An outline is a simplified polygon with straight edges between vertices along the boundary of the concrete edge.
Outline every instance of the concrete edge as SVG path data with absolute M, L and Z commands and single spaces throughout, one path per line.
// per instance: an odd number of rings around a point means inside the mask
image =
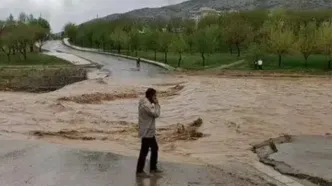
M 279 182 L 281 183 L 276 186 L 304 186 L 304 185 L 276 171 L 272 168 L 263 164 L 264 163 L 256 162 L 255 161 L 254 168 L 255 168 L 259 171 L 273 179 L 278 181 Z
M 80 56 L 74 55 L 77 57 L 85 60 L 89 62 L 90 62 L 90 64 L 78 65 L 72 63 L 71 61 L 63 59 L 61 60 L 64 60 L 71 64 L 75 66 L 87 68 L 97 68 L 99 69 L 103 67 L 103 65 L 97 63 L 90 60 L 86 58 L 84 58 Z M 43 54 L 51 56 L 53 56 L 46 53 L 48 52 L 52 52 L 50 50 L 42 48 Z M 63 53 L 69 54 L 68 53 L 56 50 L 56 52 Z M 35 46 L 38 47 L 39 47 L 38 43 L 35 43 Z M 73 55 L 72 53 L 71 55 Z
M 85 60 L 91 63 L 89 64 L 80 65 L 76 65 L 74 66 L 79 66 L 87 68 L 95 68 L 100 69 L 104 66 L 100 64 L 89 59 L 79 56 L 72 54 L 70 55 L 73 55 L 77 57 Z M 61 53 L 69 54 L 71 53 L 69 53 L 57 50 L 56 51 L 60 53 Z
M 62 42 L 64 45 L 73 49 L 85 52 L 91 52 L 106 55 L 111 55 L 111 56 L 124 58 L 132 60 L 137 60 L 137 58 L 135 57 L 119 54 L 112 53 L 108 52 L 103 52 L 96 49 L 91 49 L 78 47 L 70 44 L 67 37 L 62 40 Z M 174 71 L 175 69 L 175 68 L 169 65 L 165 64 L 155 61 L 143 58 L 141 58 L 142 63 L 143 62 L 157 66 L 158 66 L 169 71 Z
M 279 180 L 284 181 L 285 185 L 290 184 L 290 186 L 298 186 L 303 185 L 284 175 L 292 176 L 295 178 L 303 179 L 308 181 L 314 184 L 316 184 L 324 186 L 329 186 L 332 184 L 328 181 L 318 177 L 314 177 L 309 175 L 296 172 L 297 171 L 293 169 L 288 165 L 283 162 L 272 160 L 268 157 L 272 154 L 278 152 L 276 145 L 277 144 L 289 143 L 293 141 L 294 136 L 286 135 L 275 138 L 272 138 L 261 143 L 254 145 L 252 149 L 253 152 L 256 153 L 259 159 L 260 163 L 255 165 L 255 166 L 258 170 L 261 169 L 263 173 L 264 172 L 268 174 L 269 174 L 276 179 L 281 179 Z M 283 165 L 283 167 L 289 167 L 289 171 L 284 171 L 277 167 L 281 166 L 279 165 Z
M 274 153 L 276 149 L 272 149 L 274 148 L 273 146 L 277 143 L 287 143 L 292 141 L 292 136 L 288 135 L 284 135 L 277 138 L 272 138 L 261 143 L 252 146 L 252 151 L 258 155 L 260 162 L 255 162 L 253 166 L 259 171 L 268 176 L 278 181 L 284 185 L 289 186 L 304 186 L 304 185 L 290 178 L 275 170 L 273 166 L 272 167 L 268 164 L 266 165 L 262 159 L 263 159 Z M 261 148 L 267 148 L 269 149 L 262 152 L 263 153 L 259 152 L 260 147 Z

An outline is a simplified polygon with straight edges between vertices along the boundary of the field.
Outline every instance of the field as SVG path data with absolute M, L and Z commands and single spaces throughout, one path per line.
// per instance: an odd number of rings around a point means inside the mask
M 8 61 L 7 56 L 1 52 L 0 57 L 0 90 L 25 91 L 46 91 L 55 90 L 69 84 L 86 79 L 86 69 L 77 67 L 66 61 L 53 56 L 50 56 L 38 53 L 28 53 L 27 60 L 24 60 L 22 56 L 17 54 L 11 56 L 11 61 Z
M 1 66 L 8 65 L 71 65 L 67 61 L 57 58 L 53 56 L 50 56 L 39 53 L 27 53 L 27 60 L 24 60 L 21 54 L 16 53 L 16 55 L 12 55 L 10 56 L 11 60 L 9 62 L 7 56 L 2 52 L 0 52 L 0 64 Z

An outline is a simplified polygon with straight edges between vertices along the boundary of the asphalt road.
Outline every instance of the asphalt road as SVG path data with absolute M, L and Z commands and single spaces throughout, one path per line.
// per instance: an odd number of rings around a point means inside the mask
M 84 52 L 72 49 L 62 44 L 62 42 L 57 40 L 58 41 L 48 41 L 42 48 L 52 51 L 60 51 L 66 53 L 72 54 L 90 60 L 99 64 L 103 65 L 102 71 L 107 72 L 111 72 L 111 77 L 116 78 L 144 78 L 160 76 L 164 75 L 165 70 L 161 68 L 151 64 L 141 63 L 141 67 L 139 71 L 137 70 L 135 61 L 121 58 L 113 57 L 114 56 L 100 54 L 89 52 Z
M 332 185 L 332 136 L 295 136 L 291 143 L 286 143 L 277 145 L 278 152 L 270 155 L 269 159 L 279 162 L 276 167 L 280 172 L 287 174 L 291 174 L 301 178 L 305 178 L 310 180 L 318 184 L 323 185 Z
M 160 177 L 156 176 L 146 179 L 136 179 L 135 173 L 136 161 L 136 157 L 127 157 L 105 152 L 95 152 L 69 148 L 61 145 L 49 144 L 38 142 L 16 141 L 10 140 L 8 141 L 0 141 L 0 185 L 3 186 L 130 186 L 134 185 L 143 186 L 210 186 L 214 185 L 227 186 L 246 186 L 257 185 L 248 180 L 240 179 L 235 176 L 210 167 L 188 164 L 160 162 L 164 172 Z

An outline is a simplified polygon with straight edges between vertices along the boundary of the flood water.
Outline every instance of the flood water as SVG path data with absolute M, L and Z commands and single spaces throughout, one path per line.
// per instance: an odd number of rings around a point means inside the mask
M 160 127 L 165 127 L 179 123 L 187 123 L 201 117 L 204 122 L 200 130 L 207 136 L 195 141 L 176 141 L 169 143 L 160 143 L 162 152 L 196 158 L 206 162 L 212 162 L 221 163 L 227 161 L 251 162 L 256 159 L 256 155 L 252 154 L 250 150 L 252 144 L 260 142 L 266 139 L 279 136 L 283 134 L 314 134 L 323 135 L 332 129 L 332 109 L 331 104 L 332 88 L 331 79 L 242 79 L 195 76 L 178 76 L 174 77 L 123 80 L 108 78 L 101 83 L 96 80 L 90 80 L 74 84 L 52 93 L 38 94 L 23 93 L 1 92 L 0 130 L 2 138 L 16 138 L 25 139 L 29 138 L 47 140 L 59 143 L 69 143 L 68 137 L 75 139 L 76 144 L 87 143 L 94 149 L 100 144 L 104 144 L 103 148 L 112 149 L 112 145 L 115 141 L 123 153 L 138 149 L 139 140 L 135 131 L 122 131 L 127 127 L 133 125 L 137 122 L 137 108 L 138 98 L 126 98 L 92 104 L 82 104 L 56 100 L 61 97 L 88 94 L 95 92 L 112 94 L 135 93 L 142 96 L 145 89 L 151 86 L 156 88 L 160 91 L 166 90 L 178 83 L 185 87 L 176 95 L 163 97 L 160 100 L 162 107 L 162 115 L 156 124 Z M 67 131 L 66 137 L 60 133 L 45 136 L 38 138 L 31 132 L 38 131 L 43 131 L 47 133 Z
M 121 78 L 121 71 L 115 72 L 120 76 L 113 76 L 100 80 L 92 79 L 67 86 L 54 92 L 42 94 L 4 92 L 0 92 L 0 132 L 0 138 L 31 139 L 44 140 L 56 143 L 69 144 L 94 149 L 102 149 L 125 154 L 136 153 L 139 147 L 139 142 L 136 129 L 138 99 L 148 87 L 154 87 L 160 92 L 164 92 L 160 99 L 162 113 L 157 122 L 158 128 L 166 128 L 179 123 L 184 124 L 189 123 L 198 118 L 202 118 L 203 124 L 200 130 L 205 136 L 197 140 L 174 140 L 164 141 L 160 139 L 160 148 L 162 153 L 173 155 L 168 157 L 173 159 L 177 156 L 192 158 L 205 162 L 217 164 L 233 161 L 249 163 L 257 160 L 257 156 L 250 151 L 251 145 L 275 137 L 285 134 L 295 135 L 299 134 L 322 135 L 332 131 L 332 106 L 332 80 L 325 78 L 294 78 L 290 79 L 282 78 L 232 78 L 158 74 L 159 68 L 148 65 L 147 69 L 142 64 L 143 70 L 130 78 Z M 93 93 L 116 95 L 113 99 L 86 104 L 60 100 L 60 98 L 75 96 L 83 100 L 87 98 L 87 94 Z M 105 61 L 100 55 L 74 51 L 74 53 Z M 114 65 L 121 64 L 118 62 L 113 64 L 111 60 L 116 60 L 108 56 L 104 59 L 115 69 Z M 174 92 L 169 92 L 176 84 L 184 87 Z M 135 63 L 127 61 L 123 63 L 126 69 Z M 99 99 L 94 97 L 88 99 Z

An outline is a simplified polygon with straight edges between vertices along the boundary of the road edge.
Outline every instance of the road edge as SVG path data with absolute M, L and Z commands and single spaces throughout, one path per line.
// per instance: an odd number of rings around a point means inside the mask
M 111 55 L 111 56 L 124 58 L 132 60 L 137 60 L 137 58 L 135 57 L 119 54 L 112 53 L 108 52 L 104 52 L 97 50 L 99 49 L 94 49 L 84 48 L 73 45 L 69 43 L 69 39 L 68 38 L 64 38 L 62 41 L 62 42 L 64 45 L 73 49 L 85 52 L 89 52 L 101 54 L 106 55 Z M 175 68 L 169 65 L 155 61 L 143 58 L 141 58 L 142 63 L 143 62 L 157 66 L 158 66 L 169 71 L 174 71 L 175 69 Z

